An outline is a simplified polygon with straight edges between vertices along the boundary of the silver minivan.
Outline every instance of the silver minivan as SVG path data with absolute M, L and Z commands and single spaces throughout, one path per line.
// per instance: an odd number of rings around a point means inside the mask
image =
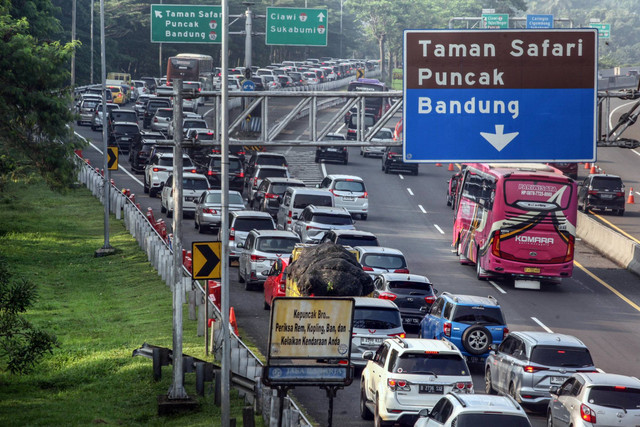
M 399 308 L 392 301 L 383 299 L 367 297 L 354 297 L 355 305 L 354 303 L 353 325 L 351 345 L 351 363 L 357 366 L 364 367 L 368 361 L 361 357 L 365 351 L 370 350 L 375 352 L 378 348 L 385 340 L 397 336 L 403 338 L 407 335 L 403 328 Z
M 303 209 L 309 205 L 335 207 L 334 195 L 329 191 L 325 189 L 318 189 L 302 187 L 289 187 L 281 198 L 280 203 L 276 217 L 277 227 L 280 230 L 292 231 L 293 220 L 297 220 Z
M 243 243 L 250 231 L 254 229 L 261 230 L 276 230 L 275 224 L 270 214 L 266 212 L 261 212 L 249 210 L 240 210 L 229 212 L 229 257 L 238 259 L 240 250 L 238 245 Z M 221 229 L 217 240 L 222 241 Z
M 318 186 L 318 188 L 330 190 L 334 195 L 336 207 L 342 207 L 346 209 L 353 215 L 358 215 L 362 220 L 366 220 L 368 215 L 368 196 L 363 179 L 357 176 L 349 175 L 327 175 Z

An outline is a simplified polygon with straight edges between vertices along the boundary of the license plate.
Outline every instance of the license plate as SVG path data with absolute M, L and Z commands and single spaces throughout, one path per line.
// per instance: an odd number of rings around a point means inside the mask
M 419 323 L 419 319 L 415 318 L 405 318 L 407 319 L 403 319 L 403 323 L 410 324 L 417 324 Z
M 611 199 L 615 196 L 612 194 L 603 194 L 600 196 L 604 199 Z
M 366 345 L 379 345 L 383 342 L 383 338 L 362 338 L 361 340 L 361 344 Z
M 484 359 L 480 357 L 476 356 L 465 356 L 467 363 L 484 363 Z
M 343 197 L 343 200 L 346 201 L 355 201 L 355 197 Z
M 327 151 L 330 152 L 337 152 L 340 150 L 336 148 L 328 148 Z
M 525 267 L 524 270 L 525 273 L 540 273 L 541 271 L 541 269 L 536 267 Z
M 443 394 L 444 389 L 442 385 L 419 385 L 419 393 L 436 394 Z
M 550 383 L 558 385 L 563 383 L 566 379 L 567 378 L 561 377 L 554 376 L 550 377 Z

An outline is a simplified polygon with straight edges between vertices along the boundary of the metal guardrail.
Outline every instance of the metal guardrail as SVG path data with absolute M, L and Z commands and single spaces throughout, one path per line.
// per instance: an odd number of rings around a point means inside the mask
M 163 237 L 135 201 L 135 195 L 117 188 L 112 181 L 110 195 L 110 211 L 119 220 L 123 220 L 125 227 L 137 241 L 141 248 L 147 255 L 149 261 L 170 288 L 178 287 L 183 297 L 183 304 L 189 304 L 189 320 L 197 320 L 197 332 L 200 337 L 205 334 L 207 321 L 205 314 L 210 313 L 216 325 L 220 325 L 222 317 L 220 312 L 212 301 L 205 301 L 207 295 L 199 281 L 192 281 L 189 271 L 182 265 L 183 278 L 176 283 L 173 274 L 174 268 L 172 251 L 168 240 Z M 273 390 L 263 387 L 260 381 L 262 364 L 258 358 L 230 328 L 232 361 L 232 384 L 242 390 L 240 394 L 261 414 L 268 426 L 276 426 L 279 412 L 278 401 Z M 80 164 L 78 178 L 104 205 L 104 173 L 78 157 Z M 312 426 L 293 401 L 288 398 L 285 402 L 283 427 Z M 221 333 L 214 333 L 220 326 L 212 329 L 213 336 L 212 345 L 215 353 L 221 351 Z M 153 347 L 147 345 L 147 349 L 138 349 L 138 355 L 153 358 Z

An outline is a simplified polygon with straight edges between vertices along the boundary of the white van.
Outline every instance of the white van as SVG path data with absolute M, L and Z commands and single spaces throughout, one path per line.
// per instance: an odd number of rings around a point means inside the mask
M 335 207 L 335 201 L 334 196 L 330 191 L 323 189 L 318 189 L 303 187 L 288 187 L 283 195 L 280 199 L 280 205 L 276 216 L 277 228 L 280 230 L 292 231 L 292 221 L 297 219 L 304 208 L 309 205 Z

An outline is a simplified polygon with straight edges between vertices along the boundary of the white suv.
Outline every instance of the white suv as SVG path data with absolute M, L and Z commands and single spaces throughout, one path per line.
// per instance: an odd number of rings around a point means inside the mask
M 363 352 L 363 358 L 368 361 L 361 378 L 360 414 L 363 419 L 371 419 L 375 417 L 375 425 L 381 425 L 388 422 L 412 425 L 418 418 L 419 412 L 425 408 L 432 408 L 443 395 L 450 392 L 465 393 L 473 393 L 473 383 L 469 369 L 460 351 L 452 344 L 445 340 L 415 339 L 396 338 L 385 340 L 375 353 L 369 351 Z
M 173 170 L 173 157 L 172 153 L 157 153 L 152 156 L 145 168 L 144 180 L 143 187 L 144 193 L 148 193 L 150 197 L 155 197 L 157 193 L 161 191 L 162 187 Z M 188 156 L 184 155 L 183 158 L 183 171 L 186 172 L 196 173 L 196 169 L 191 160 Z
M 182 211 L 184 215 L 194 216 L 195 212 L 196 203 L 201 194 L 210 188 L 206 175 L 195 173 L 183 173 L 182 183 L 182 196 L 183 198 Z M 168 218 L 173 217 L 173 208 L 174 204 L 173 191 L 173 185 L 174 175 L 170 174 L 161 191 L 161 213 L 167 213 Z
M 420 419 L 416 422 L 414 427 L 426 427 L 431 426 L 436 427 L 491 427 L 498 426 L 521 427 L 531 427 L 530 421 L 522 407 L 510 396 L 498 396 L 474 394 L 470 395 L 461 395 L 457 393 L 449 393 L 438 401 L 431 411 L 427 409 L 420 411 Z

